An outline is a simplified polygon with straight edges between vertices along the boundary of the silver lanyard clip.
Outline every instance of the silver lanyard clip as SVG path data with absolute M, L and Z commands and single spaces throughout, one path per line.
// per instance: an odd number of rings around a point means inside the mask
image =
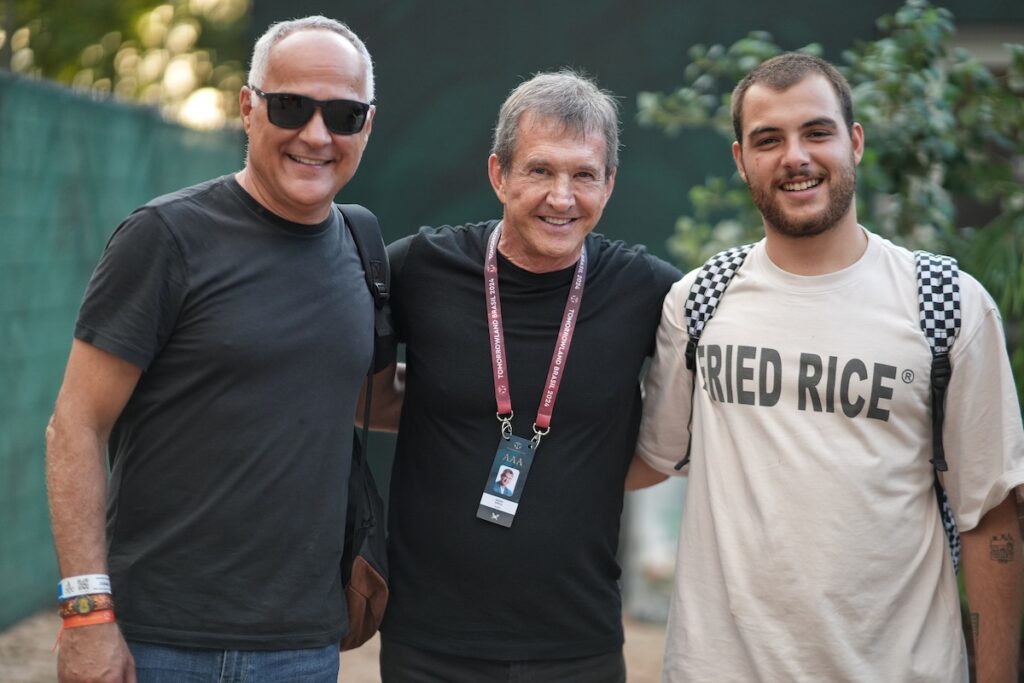
M 496 416 L 501 425 L 501 430 L 502 436 L 506 441 L 512 436 L 512 424 L 511 422 L 514 415 L 514 411 L 510 411 L 507 416 L 504 416 L 500 413 L 496 413 Z

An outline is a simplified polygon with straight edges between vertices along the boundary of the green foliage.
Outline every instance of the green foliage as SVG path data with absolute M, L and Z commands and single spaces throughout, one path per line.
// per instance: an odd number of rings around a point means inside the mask
M 995 298 L 1004 317 L 1019 392 L 1024 395 L 1024 75 L 1024 45 L 1007 45 L 1007 73 L 996 75 L 963 50 L 949 48 L 955 29 L 952 13 L 921 0 L 909 0 L 898 11 L 877 21 L 882 38 L 845 50 L 840 68 L 852 86 L 856 118 L 865 128 L 866 150 L 858 171 L 858 216 L 863 225 L 909 248 L 924 248 L 954 255 L 966 271 L 977 277 Z M 754 32 L 730 46 L 693 46 L 682 87 L 671 93 L 639 93 L 639 121 L 672 134 L 686 128 L 709 128 L 733 140 L 730 110 L 731 88 L 758 63 L 783 51 L 766 32 Z M 693 215 L 679 217 L 668 247 L 686 269 L 694 267 L 721 248 L 761 238 L 761 220 L 738 173 L 728 179 L 712 178 L 689 192 Z M 821 47 L 812 43 L 799 51 L 821 55 Z
M 50 79 L 84 90 L 157 106 L 170 118 L 195 127 L 215 128 L 237 118 L 237 94 L 244 77 L 244 65 L 248 50 L 245 17 L 251 0 L 120 0 L 114 3 L 107 0 L 8 0 L 0 9 L 0 67 L 26 76 Z

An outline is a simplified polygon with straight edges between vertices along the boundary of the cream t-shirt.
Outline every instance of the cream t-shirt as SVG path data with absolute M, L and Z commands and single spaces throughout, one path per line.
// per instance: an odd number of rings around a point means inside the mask
M 783 272 L 767 258 L 763 240 L 751 250 L 701 337 L 692 412 L 693 445 L 667 637 L 664 681 L 946 682 L 967 680 L 957 588 L 932 486 L 929 379 L 931 352 L 920 328 L 913 254 L 871 233 L 865 254 L 851 267 L 824 276 L 806 277 Z M 999 315 L 990 297 L 972 277 L 960 273 L 962 325 L 951 355 L 952 370 L 943 436 L 949 468 L 943 479 L 962 530 L 970 529 L 1024 479 L 1024 438 Z M 672 288 L 665 301 L 654 360 L 645 380 L 644 414 L 637 451 L 652 467 L 669 474 L 685 452 L 690 421 L 692 373 L 685 369 L 686 321 L 684 305 L 695 271 Z

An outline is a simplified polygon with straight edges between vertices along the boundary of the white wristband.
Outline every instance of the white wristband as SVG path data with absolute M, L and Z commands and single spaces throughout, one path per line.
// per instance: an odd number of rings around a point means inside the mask
M 58 584 L 57 591 L 57 599 L 61 600 L 90 594 L 111 593 L 111 586 L 109 576 L 101 574 L 91 574 L 70 577 L 62 579 Z

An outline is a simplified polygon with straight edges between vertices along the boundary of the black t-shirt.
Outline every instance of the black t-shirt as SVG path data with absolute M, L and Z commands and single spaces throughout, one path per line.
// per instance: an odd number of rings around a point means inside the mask
M 589 259 L 582 305 L 553 412 L 550 434 L 543 438 L 527 479 L 513 524 L 509 529 L 475 518 L 482 494 L 492 488 L 489 474 L 499 439 L 484 292 L 483 267 L 486 240 L 496 222 L 427 229 L 390 245 L 395 328 L 406 347 L 406 388 L 390 495 L 389 537 L 392 592 L 383 628 L 385 637 L 432 651 L 498 660 L 580 657 L 618 650 L 623 640 L 616 554 L 625 474 L 634 449 L 641 411 L 638 378 L 645 359 L 652 351 L 663 298 L 680 272 L 641 249 L 590 234 L 586 241 Z M 575 267 L 534 275 L 499 256 L 499 281 L 515 435 L 530 438 Z
M 113 431 L 108 445 L 112 469 L 108 511 L 109 563 L 118 621 L 127 638 L 179 646 L 250 649 L 286 649 L 321 646 L 337 640 L 345 630 L 345 608 L 339 568 L 357 393 L 372 356 L 372 304 L 353 239 L 336 213 L 318 226 L 292 224 L 266 210 L 243 190 L 231 175 L 159 198 L 132 213 L 113 235 L 90 282 L 75 330 L 76 337 L 145 369 Z

